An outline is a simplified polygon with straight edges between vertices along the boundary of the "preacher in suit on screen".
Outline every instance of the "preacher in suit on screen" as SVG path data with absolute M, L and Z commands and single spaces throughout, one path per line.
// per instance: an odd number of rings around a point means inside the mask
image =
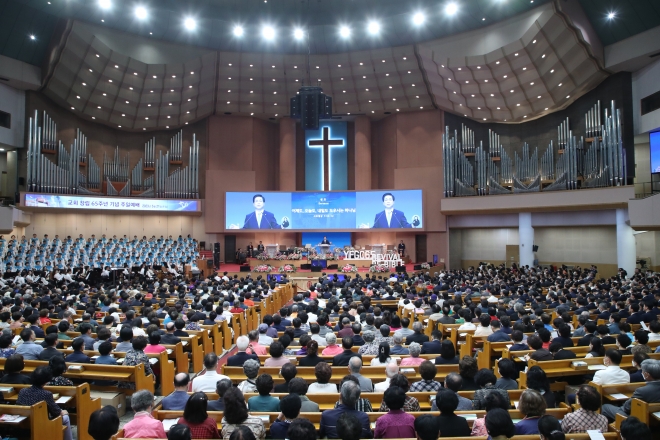
M 415 224 L 419 226 L 419 219 L 415 218 L 412 225 L 408 223 L 404 213 L 393 208 L 395 203 L 395 196 L 391 193 L 385 193 L 382 197 L 383 204 L 385 208 L 384 210 L 376 215 L 372 228 L 412 228 Z
M 283 229 L 277 222 L 273 213 L 264 210 L 265 201 L 265 197 L 260 194 L 253 195 L 253 204 L 255 211 L 247 215 L 244 222 L 243 229 Z M 288 226 L 288 222 L 285 218 L 286 226 Z

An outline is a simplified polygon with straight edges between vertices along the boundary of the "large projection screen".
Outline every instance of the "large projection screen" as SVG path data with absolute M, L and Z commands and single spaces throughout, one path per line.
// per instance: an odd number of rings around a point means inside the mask
M 294 231 L 316 230 L 321 231 L 345 231 L 371 229 L 424 229 L 422 189 L 409 190 L 347 191 L 319 192 L 226 192 L 225 228 L 229 230 L 284 229 Z

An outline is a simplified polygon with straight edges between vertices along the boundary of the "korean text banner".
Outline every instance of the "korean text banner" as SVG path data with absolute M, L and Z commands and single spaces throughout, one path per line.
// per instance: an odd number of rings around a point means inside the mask
M 377 229 L 396 229 L 423 228 L 423 203 L 421 190 L 381 190 L 356 192 L 348 191 L 326 192 L 230 192 L 226 193 L 226 229 L 277 229 L 300 230 L 324 230 Z
M 116 210 L 176 212 L 174 211 L 187 212 L 199 211 L 199 200 L 182 200 L 148 199 L 109 197 L 82 196 L 64 195 L 49 195 L 25 193 L 25 207 L 51 208 L 66 209 L 82 209 L 105 210 L 111 211 Z

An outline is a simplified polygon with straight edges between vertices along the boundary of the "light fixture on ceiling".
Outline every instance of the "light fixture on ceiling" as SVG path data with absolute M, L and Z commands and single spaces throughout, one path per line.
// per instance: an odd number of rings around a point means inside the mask
M 458 4 L 454 2 L 450 2 L 445 6 L 444 10 L 447 15 L 451 16 L 455 15 L 458 11 Z
M 135 15 L 138 19 L 143 20 L 147 18 L 148 14 L 147 9 L 143 6 L 137 6 L 135 9 Z
M 424 24 L 426 20 L 426 17 L 424 13 L 420 12 L 415 12 L 417 13 L 413 14 L 412 21 L 415 26 L 420 26 Z
M 107 10 L 111 8 L 112 6 L 112 1 L 110 0 L 99 0 L 98 3 L 99 7 L 102 9 Z
M 270 41 L 274 39 L 275 37 L 275 30 L 272 26 L 268 25 L 265 25 L 262 30 L 262 37 L 267 40 Z
M 235 37 L 242 37 L 244 34 L 244 29 L 243 27 L 239 25 L 235 25 L 233 28 L 232 32 Z
M 614 19 L 616 17 L 616 13 L 614 11 L 610 11 L 607 15 L 607 18 L 610 20 Z
M 352 32 L 351 28 L 346 25 L 341 25 L 339 29 L 339 35 L 343 38 L 348 39 L 346 38 L 350 38 Z
M 35 39 L 36 41 L 36 36 L 34 34 L 30 34 L 29 37 L 30 39 L 34 41 Z
M 302 28 L 295 28 L 293 32 L 294 39 L 295 39 L 299 41 L 303 39 L 304 37 L 304 32 Z
M 187 30 L 192 31 L 196 29 L 197 25 L 197 23 L 195 19 L 191 17 L 187 17 L 184 21 L 184 26 Z
M 374 20 L 372 20 L 368 22 L 367 26 L 367 30 L 370 35 L 377 35 L 380 33 L 381 27 L 380 23 Z

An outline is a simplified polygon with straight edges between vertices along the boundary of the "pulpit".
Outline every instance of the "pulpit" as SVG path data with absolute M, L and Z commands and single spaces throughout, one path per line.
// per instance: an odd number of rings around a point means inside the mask
M 383 255 L 386 253 L 386 245 L 382 244 L 372 244 L 371 246 L 372 254 Z
M 332 245 L 326 244 L 318 244 L 317 246 L 319 249 L 319 253 L 321 254 L 325 254 L 330 253 Z
M 265 251 L 268 257 L 273 258 L 277 255 L 279 246 L 276 244 L 269 244 L 265 246 Z

